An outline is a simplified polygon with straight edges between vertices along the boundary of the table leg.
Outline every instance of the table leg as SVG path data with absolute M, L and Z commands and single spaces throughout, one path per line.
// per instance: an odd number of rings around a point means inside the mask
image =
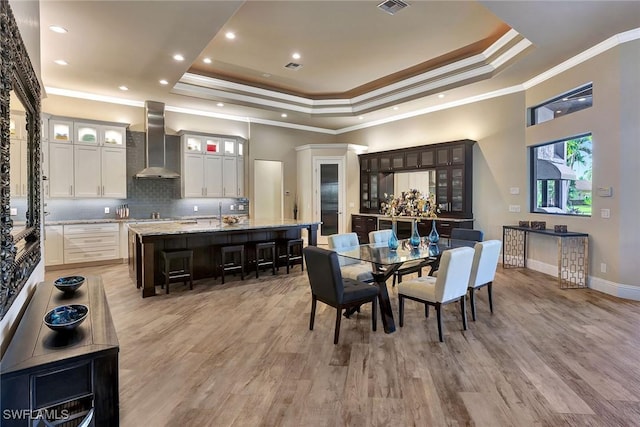
M 308 231 L 308 245 L 311 246 L 317 246 L 317 235 L 318 225 L 316 224 L 311 224 L 307 227 Z
M 386 270 L 375 269 L 372 273 L 376 284 L 379 289 L 379 294 L 378 298 L 380 309 L 380 313 L 385 333 L 392 333 L 396 330 L 389 296 L 386 284 L 386 280 L 399 268 L 400 264 L 399 264 L 392 267 L 388 265 Z

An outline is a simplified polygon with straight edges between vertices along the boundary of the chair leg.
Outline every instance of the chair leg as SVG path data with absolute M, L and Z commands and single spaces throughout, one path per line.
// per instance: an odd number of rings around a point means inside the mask
M 424 305 L 425 311 L 425 317 L 428 318 L 429 316 L 429 305 L 425 303 Z
M 403 296 L 399 294 L 398 296 L 399 302 L 399 326 L 402 327 L 403 327 L 404 314 L 404 300 Z
M 190 276 L 189 274 L 190 286 L 190 290 L 193 290 L 193 259 L 191 256 L 188 261 L 189 270 Z
M 334 341 L 334 345 L 338 343 L 340 328 L 342 313 L 342 309 L 338 307 L 337 309 L 336 307 L 336 319 L 335 326 Z
M 276 265 L 277 261 L 276 254 L 275 246 L 271 248 L 272 271 L 272 275 L 276 275 Z
M 467 330 L 467 325 L 466 306 L 466 294 L 460 298 L 460 305 L 462 318 L 463 326 L 463 330 Z
M 392 287 L 395 287 L 396 285 L 396 279 L 398 275 L 395 273 L 394 272 L 393 277 Z
M 241 270 L 241 280 L 244 280 L 245 270 L 245 258 L 244 251 L 242 251 L 240 256 Z
M 313 331 L 315 315 L 317 302 L 315 295 L 312 295 L 312 304 L 311 309 L 310 320 L 309 329 Z
M 475 288 L 471 287 L 469 289 L 470 301 L 472 316 L 472 320 L 476 322 L 476 312 L 475 293 Z
M 372 302 L 372 330 L 375 332 L 377 329 L 377 306 L 376 308 L 377 302 L 377 296 Z
M 169 260 L 166 260 L 165 263 L 165 288 L 166 294 L 169 294 L 170 273 L 170 264 Z
M 492 294 L 492 282 L 489 282 L 487 286 L 488 290 L 488 296 L 490 311 L 493 315 L 493 311 Z
M 437 321 L 438 327 L 439 341 L 441 342 L 445 341 L 443 339 L 443 329 L 441 311 L 441 305 L 440 303 L 436 303 Z

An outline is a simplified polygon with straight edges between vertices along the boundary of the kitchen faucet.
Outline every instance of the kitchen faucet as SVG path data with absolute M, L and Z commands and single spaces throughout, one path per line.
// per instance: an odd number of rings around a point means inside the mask
M 219 219 L 220 227 L 222 227 L 222 202 L 219 202 Z

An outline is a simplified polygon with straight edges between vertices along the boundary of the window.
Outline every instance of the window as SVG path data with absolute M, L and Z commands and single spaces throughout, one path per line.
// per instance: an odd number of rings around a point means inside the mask
M 592 134 L 586 134 L 561 140 L 530 148 L 532 183 L 531 194 L 533 198 L 531 202 L 531 212 L 557 214 L 591 216 L 592 210 Z
M 540 105 L 530 108 L 530 125 L 534 125 L 548 121 L 591 107 L 593 103 L 592 88 L 592 83 L 586 85 L 559 96 Z

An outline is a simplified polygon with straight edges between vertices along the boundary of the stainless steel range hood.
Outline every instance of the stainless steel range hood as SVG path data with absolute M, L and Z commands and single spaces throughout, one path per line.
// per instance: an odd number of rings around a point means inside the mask
M 172 179 L 181 177 L 179 174 L 166 168 L 165 126 L 164 119 L 164 103 L 152 101 L 145 101 L 145 129 L 146 133 L 145 146 L 145 168 L 135 175 L 136 178 Z

